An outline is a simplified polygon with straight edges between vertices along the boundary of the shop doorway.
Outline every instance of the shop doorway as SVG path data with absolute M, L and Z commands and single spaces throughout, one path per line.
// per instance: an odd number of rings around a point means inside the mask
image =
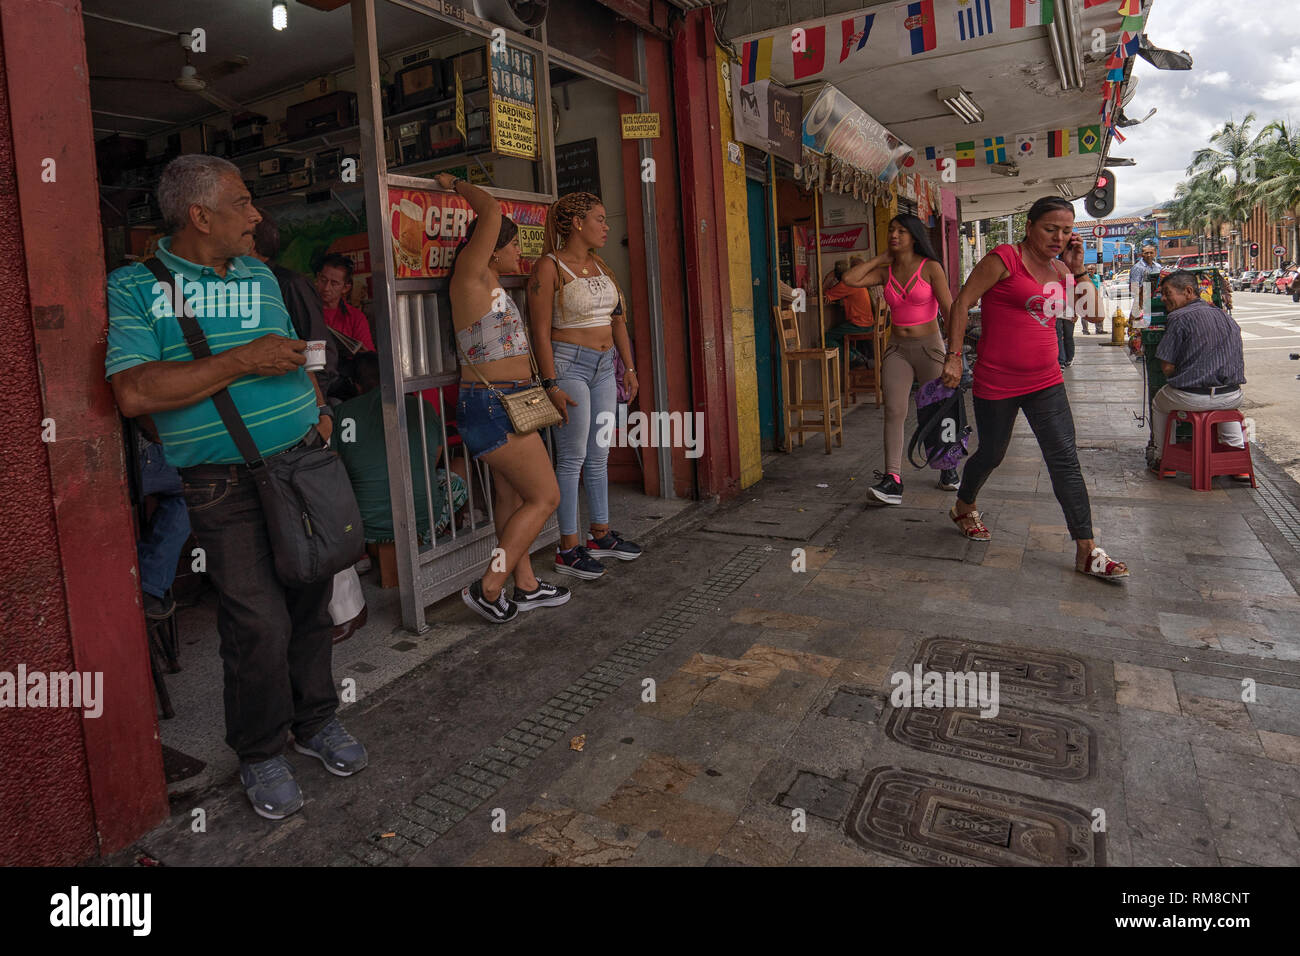
M 747 181 L 747 195 L 754 319 L 757 384 L 761 445 L 765 451 L 776 447 L 776 397 L 779 393 L 779 385 L 774 374 L 773 350 L 774 346 L 772 307 L 774 301 L 773 284 L 771 203 L 767 185 L 750 177 Z

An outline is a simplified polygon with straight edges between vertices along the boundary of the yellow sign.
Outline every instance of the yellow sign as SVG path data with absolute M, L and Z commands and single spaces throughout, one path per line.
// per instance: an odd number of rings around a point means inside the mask
M 626 113 L 621 115 L 622 139 L 633 139 L 660 138 L 660 116 L 658 112 L 652 113 Z
M 522 258 L 529 259 L 539 259 L 543 253 L 545 227 L 532 225 L 518 225 L 518 235 Z
M 493 148 L 498 154 L 533 159 L 538 159 L 535 112 L 532 108 L 515 105 L 494 99 L 492 103 L 491 123 Z
M 458 69 L 455 73 L 455 125 L 463 141 L 467 141 L 467 126 L 462 83 Z
M 1162 230 L 1160 234 L 1161 238 L 1168 238 L 1188 236 L 1191 234 L 1190 229 L 1171 229 L 1167 230 Z

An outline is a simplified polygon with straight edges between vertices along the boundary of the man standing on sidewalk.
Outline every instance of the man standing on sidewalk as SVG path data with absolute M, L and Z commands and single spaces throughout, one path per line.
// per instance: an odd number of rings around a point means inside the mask
M 210 397 L 226 388 L 262 457 L 326 441 L 333 426 L 312 379 L 303 369 L 305 342 L 294 338 L 275 276 L 251 255 L 255 225 L 261 220 L 235 165 L 214 156 L 183 155 L 166 166 L 158 186 L 158 202 L 170 235 L 159 242 L 157 258 L 174 283 L 165 286 L 143 262 L 113 271 L 108 282 L 109 327 L 106 372 L 123 415 L 152 417 L 169 462 L 180 470 L 190 520 L 221 602 L 217 620 L 224 671 L 226 741 L 239 755 L 241 781 L 258 815 L 278 820 L 300 809 L 304 799 L 283 752 L 290 729 L 298 751 L 319 758 L 332 774 L 347 776 L 367 766 L 366 749 L 345 731 L 335 715 L 338 702 L 332 674 L 330 580 L 300 589 L 287 589 L 277 578 L 261 500 L 245 463 Z M 176 304 L 194 314 L 214 354 L 196 360 L 186 343 L 175 315 Z
M 1159 283 L 1160 267 L 1156 260 L 1156 247 L 1146 244 L 1141 251 L 1141 257 L 1130 270 L 1129 283 L 1132 300 L 1130 318 L 1139 317 L 1146 314 L 1155 284 L 1148 288 L 1148 282 Z
M 1166 423 L 1170 413 L 1175 410 L 1202 411 L 1239 408 L 1243 398 L 1240 387 L 1245 381 L 1243 348 L 1240 329 L 1234 319 L 1225 312 L 1200 298 L 1198 282 L 1194 273 L 1179 270 L 1164 278 L 1160 286 L 1168 318 L 1167 328 L 1155 352 L 1168 381 L 1152 399 L 1153 434 L 1158 453 L 1162 454 Z M 1220 441 L 1237 448 L 1245 447 L 1240 424 L 1230 422 L 1217 425 Z

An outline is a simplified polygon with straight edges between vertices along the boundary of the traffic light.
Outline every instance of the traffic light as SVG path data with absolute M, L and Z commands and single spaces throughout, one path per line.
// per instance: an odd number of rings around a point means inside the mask
M 1249 253 L 1251 258 L 1254 259 L 1258 257 L 1260 249 L 1259 242 L 1251 242 L 1249 248 Z
M 1085 208 L 1088 213 L 1095 218 L 1103 218 L 1108 215 L 1115 209 L 1115 190 L 1116 186 L 1115 173 L 1105 168 L 1098 176 L 1094 188 L 1089 191 L 1084 198 Z

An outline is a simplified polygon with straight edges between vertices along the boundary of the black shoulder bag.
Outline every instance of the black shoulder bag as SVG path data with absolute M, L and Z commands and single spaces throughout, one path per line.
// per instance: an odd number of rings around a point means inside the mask
M 364 550 L 363 524 L 348 475 L 339 455 L 321 446 L 289 449 L 264 460 L 226 388 L 210 397 L 246 464 L 261 499 L 278 578 L 287 588 L 297 588 L 320 583 L 359 560 Z M 196 360 L 212 354 L 198 321 L 182 307 L 176 318 L 188 347 Z M 151 258 L 144 263 L 166 288 L 174 282 L 158 258 Z

